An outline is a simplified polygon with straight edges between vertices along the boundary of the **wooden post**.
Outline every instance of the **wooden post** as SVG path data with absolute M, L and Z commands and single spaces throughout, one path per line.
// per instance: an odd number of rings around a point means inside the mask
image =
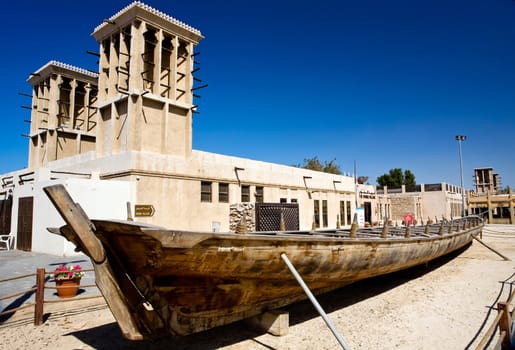
M 411 230 L 409 224 L 406 227 L 405 234 L 405 238 L 410 238 L 411 236 Z
M 357 219 L 357 213 L 355 213 L 353 221 L 351 225 L 350 238 L 357 238 L 357 230 L 358 226 Z
M 284 231 L 286 230 L 285 226 L 285 222 L 283 213 L 282 210 L 280 214 L 279 231 Z
M 34 325 L 38 326 L 43 323 L 44 301 L 44 295 L 45 273 L 45 268 L 37 268 L 36 287 L 35 304 L 34 321 Z
M 388 236 L 388 226 L 386 222 L 385 222 L 383 227 L 382 230 L 381 234 L 381 238 L 387 238 Z
M 131 206 L 131 204 L 128 200 L 128 202 L 126 202 L 127 214 L 127 221 L 133 221 Z
M 501 350 L 508 350 L 512 349 L 511 344 L 512 335 L 511 332 L 511 317 L 509 309 L 509 304 L 506 302 L 500 302 L 497 304 L 498 308 L 498 312 L 503 314 L 502 315 L 499 322 L 499 329 L 502 335 L 504 331 L 504 337 L 502 340 Z
M 442 221 L 439 228 L 439 232 L 438 232 L 440 236 L 443 236 L 444 234 L 443 225 L 443 221 Z
M 491 224 L 493 223 L 493 209 L 492 205 L 491 200 L 490 190 L 487 190 L 487 199 L 488 217 L 488 223 Z
M 58 211 L 69 226 L 71 231 L 65 237 L 78 245 L 91 258 L 95 272 L 96 283 L 99 289 L 102 293 L 113 314 L 119 325 L 122 332 L 126 338 L 133 340 L 140 340 L 144 337 L 139 330 L 138 324 L 128 305 L 126 297 L 119 287 L 109 262 L 106 258 L 106 253 L 101 243 L 96 237 L 93 231 L 94 226 L 87 216 L 77 203 L 75 204 L 63 185 L 59 184 L 43 188 Z
M 49 197 L 51 201 L 62 217 L 71 227 L 81 242 L 82 243 L 80 247 L 95 263 L 99 264 L 105 261 L 105 252 L 100 242 L 93 233 L 93 224 L 88 220 L 84 220 L 85 212 L 76 204 L 75 204 L 63 185 L 55 185 L 44 188 L 44 190 Z

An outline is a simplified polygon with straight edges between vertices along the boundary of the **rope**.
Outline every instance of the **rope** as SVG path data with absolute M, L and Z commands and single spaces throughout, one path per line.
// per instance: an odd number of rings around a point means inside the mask
M 10 299 L 17 296 L 27 294 L 27 293 L 36 291 L 37 288 L 35 286 L 34 288 L 28 289 L 20 292 L 5 296 L 1 297 L 0 300 L 3 300 Z
M 19 279 L 24 278 L 30 277 L 34 277 L 37 275 L 34 273 L 32 274 L 22 275 L 20 276 L 12 277 L 0 280 L 0 283 L 10 281 Z

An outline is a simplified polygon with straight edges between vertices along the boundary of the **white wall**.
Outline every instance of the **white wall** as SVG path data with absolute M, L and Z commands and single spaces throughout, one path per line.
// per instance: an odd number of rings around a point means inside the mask
M 78 202 L 80 197 L 80 204 L 90 219 L 127 219 L 126 202 L 131 200 L 131 188 L 129 182 L 117 181 L 108 181 L 85 179 L 66 179 L 55 181 L 42 181 L 35 184 L 31 184 L 23 187 L 33 187 L 34 205 L 32 243 L 32 251 L 62 256 L 76 255 L 75 246 L 62 237 L 53 234 L 47 231 L 47 227 L 59 227 L 65 224 L 65 223 L 43 190 L 44 187 L 60 183 L 64 184 L 67 190 L 74 201 Z

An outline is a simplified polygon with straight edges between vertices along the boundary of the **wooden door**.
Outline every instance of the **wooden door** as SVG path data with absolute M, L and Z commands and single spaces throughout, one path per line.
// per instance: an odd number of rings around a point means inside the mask
M 11 230 L 11 226 L 12 204 L 12 197 L 2 200 L 0 200 L 0 234 L 3 235 L 9 235 Z
M 31 251 L 32 245 L 32 232 L 33 210 L 33 197 L 24 197 L 19 199 L 18 213 L 18 217 L 17 244 L 17 250 Z
M 364 202 L 364 211 L 365 221 L 371 224 L 372 224 L 372 207 L 371 202 Z

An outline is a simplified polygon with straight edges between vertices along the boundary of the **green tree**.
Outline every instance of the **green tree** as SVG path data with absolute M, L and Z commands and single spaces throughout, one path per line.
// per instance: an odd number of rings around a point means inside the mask
M 415 176 L 410 170 L 406 170 L 403 172 L 401 168 L 395 168 L 390 170 L 388 174 L 385 173 L 377 178 L 376 181 L 380 186 L 396 187 L 400 187 L 403 185 L 413 186 L 416 185 Z
M 414 186 L 416 185 L 415 176 L 410 170 L 405 170 L 404 173 L 404 185 L 410 186 Z
M 328 162 L 324 161 L 323 163 L 319 160 L 317 156 L 311 158 L 304 158 L 304 165 L 298 165 L 297 167 L 334 174 L 341 174 L 340 168 L 335 159 Z
M 336 164 L 336 160 L 334 159 L 329 162 L 324 162 L 323 172 L 335 174 L 339 175 L 342 173 L 338 164 Z
M 304 159 L 304 164 L 301 166 L 299 167 L 311 170 L 319 171 L 323 171 L 323 166 L 321 162 L 319 160 L 317 156 L 314 157 L 309 159 L 307 158 Z

